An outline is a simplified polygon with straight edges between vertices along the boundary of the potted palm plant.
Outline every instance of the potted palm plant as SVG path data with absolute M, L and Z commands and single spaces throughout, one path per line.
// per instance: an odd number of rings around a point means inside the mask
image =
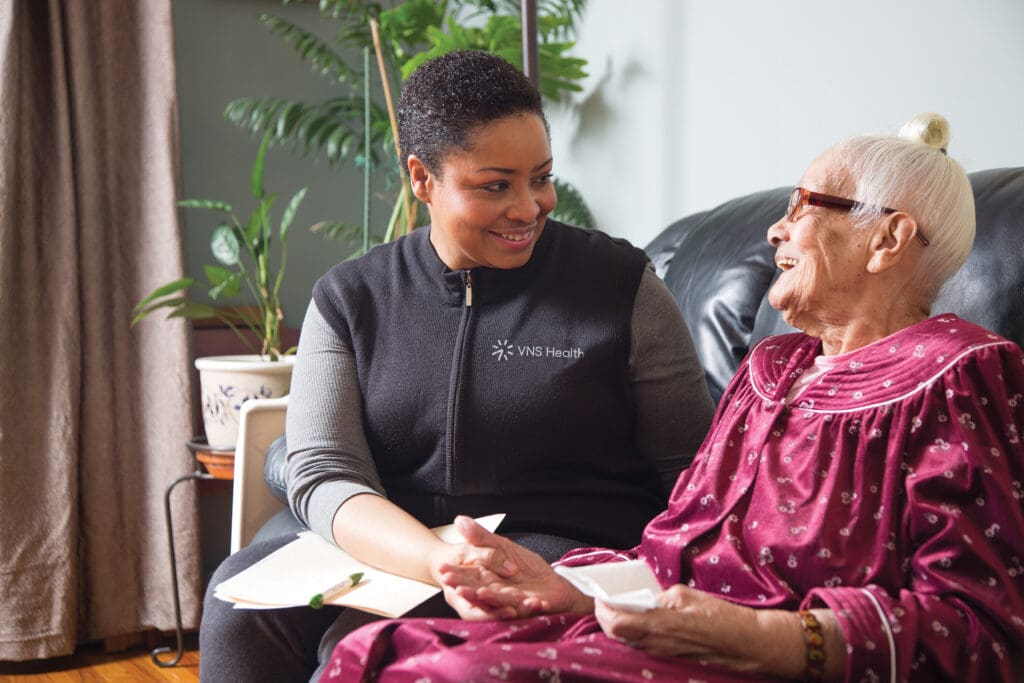
M 265 192 L 263 181 L 264 161 L 271 137 L 264 136 L 251 171 L 251 191 L 256 203 L 247 221 L 240 221 L 230 204 L 218 200 L 192 199 L 179 201 L 180 207 L 210 211 L 219 215 L 209 243 L 215 263 L 203 266 L 207 281 L 201 285 L 193 277 L 184 277 L 158 287 L 134 307 L 132 326 L 157 310 L 166 310 L 168 318 L 214 319 L 230 328 L 251 354 L 197 358 L 195 364 L 199 371 L 203 419 L 208 445 L 214 449 L 233 450 L 237 441 L 239 407 L 248 399 L 283 396 L 289 391 L 294 349 L 281 349 L 281 330 L 283 315 L 280 293 L 287 263 L 287 235 L 307 188 L 302 188 L 287 202 L 275 231 L 271 210 L 278 196 Z M 203 285 L 210 301 L 199 301 L 189 296 L 189 290 Z

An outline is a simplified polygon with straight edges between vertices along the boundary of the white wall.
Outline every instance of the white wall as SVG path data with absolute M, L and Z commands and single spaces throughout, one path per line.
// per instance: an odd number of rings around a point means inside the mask
M 586 92 L 574 98 L 575 109 L 551 111 L 555 172 L 579 186 L 604 230 L 644 245 L 673 220 L 738 195 L 796 182 L 815 155 L 837 140 L 857 133 L 894 131 L 916 112 L 937 111 L 950 118 L 952 134 L 950 153 L 969 170 L 1024 165 L 1024 3 L 1019 0 L 858 0 L 732 0 L 724 3 L 707 0 L 589 0 L 576 52 L 591 63 Z

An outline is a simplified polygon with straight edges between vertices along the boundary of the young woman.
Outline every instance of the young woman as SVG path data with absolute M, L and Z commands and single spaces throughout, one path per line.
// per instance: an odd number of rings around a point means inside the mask
M 514 66 L 491 54 L 460 50 L 422 65 L 404 85 L 399 108 L 400 148 L 414 194 L 429 210 L 431 226 L 332 269 L 317 283 L 302 331 L 288 411 L 289 499 L 300 521 L 363 561 L 397 574 L 440 585 L 441 566 L 467 561 L 488 562 L 491 550 L 441 543 L 428 529 L 461 515 L 507 514 L 500 531 L 551 560 L 581 545 L 635 546 L 646 521 L 663 507 L 675 478 L 692 458 L 710 422 L 713 407 L 684 322 L 672 298 L 640 250 L 604 234 L 563 225 L 547 218 L 556 205 L 548 130 L 538 92 Z M 339 615 L 337 609 L 315 614 L 306 609 L 255 613 L 237 610 L 208 596 L 201 631 L 203 680 L 297 680 L 312 674 L 323 633 Z M 287 536 L 249 547 L 224 563 L 211 587 L 292 539 Z M 323 652 L 359 619 L 344 613 L 324 641 Z M 452 614 L 439 599 L 427 612 Z

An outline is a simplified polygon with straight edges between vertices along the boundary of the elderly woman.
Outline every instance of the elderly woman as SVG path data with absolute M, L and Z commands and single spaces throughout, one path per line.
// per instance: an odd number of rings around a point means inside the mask
M 1024 356 L 1018 346 L 949 313 L 929 318 L 931 298 L 968 255 L 975 230 L 972 192 L 962 168 L 946 155 L 948 124 L 932 114 L 913 120 L 898 136 L 860 137 L 837 144 L 812 163 L 792 193 L 786 214 L 767 231 L 781 273 L 769 292 L 770 302 L 805 333 L 766 338 L 752 349 L 728 388 L 696 460 L 675 485 L 668 509 L 648 523 L 641 544 L 628 553 L 597 548 L 571 551 L 559 564 L 586 565 L 642 558 L 663 588 L 651 610 L 625 611 L 585 596 L 535 555 L 460 518 L 459 527 L 468 541 L 491 551 L 490 561 L 446 566 L 442 576 L 450 603 L 466 618 L 490 622 L 400 620 L 370 625 L 339 644 L 325 680 L 483 680 L 741 680 L 773 678 L 860 681 L 1024 681 L 1024 594 L 1024 518 L 1020 499 L 1024 492 Z M 519 570 L 502 578 L 487 568 L 511 561 Z

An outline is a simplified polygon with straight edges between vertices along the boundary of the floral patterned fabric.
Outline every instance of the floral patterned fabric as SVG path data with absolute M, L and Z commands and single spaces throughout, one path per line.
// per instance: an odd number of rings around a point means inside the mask
M 819 340 L 799 333 L 766 339 L 753 348 L 724 395 L 713 425 L 693 465 L 680 476 L 667 509 L 647 526 L 641 545 L 632 550 L 580 549 L 560 562 L 574 565 L 644 558 L 665 587 L 680 582 L 747 606 L 794 610 L 801 606 L 826 606 L 836 613 L 847 642 L 847 681 L 1023 681 L 1024 480 L 1024 356 L 1018 346 L 952 315 L 936 316 L 842 357 L 845 362 L 820 375 L 789 405 L 789 388 L 822 350 Z M 744 676 L 692 660 L 655 658 L 605 637 L 592 617 L 554 615 L 512 622 L 474 623 L 451 620 L 379 622 L 357 632 L 339 644 L 324 680 L 511 680 L 749 680 Z

